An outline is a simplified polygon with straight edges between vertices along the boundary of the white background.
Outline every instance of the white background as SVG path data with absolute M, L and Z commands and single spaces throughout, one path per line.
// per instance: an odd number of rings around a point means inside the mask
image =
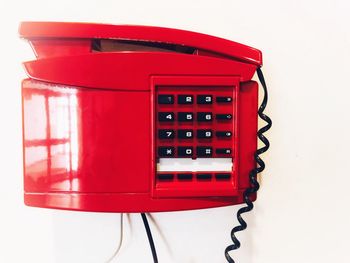
M 350 134 L 350 86 L 348 78 L 350 74 L 350 8 L 349 1 L 276 1 L 271 0 L 257 1 L 188 1 L 183 0 L 171 1 L 74 1 L 70 0 L 50 1 L 8 1 L 0 0 L 0 74 L 1 88 L 0 99 L 0 262 L 104 262 L 114 252 L 119 235 L 119 214 L 114 214 L 67 212 L 25 207 L 22 198 L 23 189 L 22 176 L 20 91 L 20 82 L 25 75 L 20 63 L 34 57 L 27 43 L 18 39 L 17 29 L 20 20 L 86 21 L 112 23 L 154 25 L 192 30 L 227 38 L 259 48 L 264 54 L 264 71 L 270 93 L 270 99 L 267 111 L 274 121 L 273 128 L 268 134 L 272 145 L 271 150 L 263 156 L 268 166 L 262 177 L 262 186 L 254 212 L 246 216 L 250 228 L 239 235 L 244 245 L 234 255 L 239 263 L 349 262 L 350 206 L 349 138 Z M 237 224 L 234 216 L 237 206 L 216 209 L 184 212 L 153 214 L 167 242 L 152 226 L 161 263 L 209 263 L 224 262 L 223 249 L 230 243 L 229 234 L 231 227 Z M 140 217 L 136 214 L 130 217 L 131 226 L 126 220 L 125 227 L 125 244 L 115 262 L 151 262 L 151 255 Z

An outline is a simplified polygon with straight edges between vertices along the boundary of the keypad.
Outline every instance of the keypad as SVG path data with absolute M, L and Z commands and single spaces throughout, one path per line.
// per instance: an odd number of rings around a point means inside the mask
M 193 159 L 202 158 L 223 158 L 234 157 L 234 138 L 235 100 L 233 88 L 228 86 L 218 87 L 191 87 L 190 85 L 186 87 L 156 87 L 156 99 L 155 103 L 156 111 L 156 148 L 157 158 L 189 158 Z M 193 177 L 196 179 L 201 179 L 216 178 L 214 174 L 207 173 L 203 173 L 202 177 Z M 178 175 L 173 178 L 178 178 Z

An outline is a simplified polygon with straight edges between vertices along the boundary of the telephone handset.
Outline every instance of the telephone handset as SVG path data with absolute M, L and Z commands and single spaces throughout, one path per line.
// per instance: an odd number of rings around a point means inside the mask
M 255 175 L 265 167 L 258 155 L 268 149 L 268 140 L 261 134 L 271 127 L 270 119 L 262 113 L 267 101 L 267 93 L 258 115 L 269 124 L 258 132 L 258 136 L 267 146 L 257 151 L 257 132 L 258 84 L 251 80 L 256 70 L 266 93 L 266 87 L 261 72 L 262 56 L 259 50 L 231 41 L 207 35 L 175 29 L 141 26 L 119 26 L 96 24 L 44 22 L 23 22 L 20 27 L 20 36 L 29 41 L 38 59 L 23 63 L 29 78 L 22 82 L 24 167 L 24 197 L 26 205 L 42 207 L 86 211 L 117 212 L 154 212 L 205 208 L 247 203 L 248 207 L 240 209 L 238 216 L 241 226 L 233 230 L 232 238 L 234 245 L 228 247 L 225 253 L 228 262 L 234 262 L 227 252 L 240 246 L 233 233 L 246 228 L 240 213 L 251 210 L 258 186 Z

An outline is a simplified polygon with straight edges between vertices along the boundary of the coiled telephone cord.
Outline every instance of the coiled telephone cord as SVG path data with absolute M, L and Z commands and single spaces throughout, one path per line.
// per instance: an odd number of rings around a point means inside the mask
M 240 241 L 236 238 L 236 233 L 244 230 L 248 227 L 246 221 L 242 218 L 242 214 L 249 212 L 253 209 L 254 205 L 250 197 L 259 190 L 259 184 L 257 180 L 257 174 L 262 172 L 265 168 L 265 163 L 260 157 L 260 155 L 267 151 L 270 146 L 269 140 L 263 134 L 270 129 L 272 125 L 272 121 L 268 116 L 263 113 L 266 107 L 268 100 L 268 93 L 266 83 L 262 72 L 260 68 L 257 68 L 257 74 L 264 91 L 264 96 L 261 104 L 258 110 L 258 116 L 267 123 L 265 126 L 258 130 L 257 136 L 264 145 L 262 148 L 257 149 L 254 155 L 257 167 L 250 171 L 249 176 L 250 183 L 250 187 L 244 191 L 243 196 L 246 206 L 239 209 L 237 213 L 237 217 L 239 225 L 235 227 L 231 230 L 231 237 L 233 244 L 226 247 L 225 251 L 225 255 L 227 262 L 231 263 L 235 263 L 234 259 L 230 256 L 229 252 L 238 249 L 241 245 Z

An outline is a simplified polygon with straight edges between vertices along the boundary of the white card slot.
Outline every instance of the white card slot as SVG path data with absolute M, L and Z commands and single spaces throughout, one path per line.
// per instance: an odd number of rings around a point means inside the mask
M 157 167 L 157 172 L 176 172 L 189 171 L 193 172 L 216 171 L 225 171 L 229 172 L 232 171 L 233 163 L 232 158 L 199 158 L 195 159 L 185 158 L 160 158 Z

